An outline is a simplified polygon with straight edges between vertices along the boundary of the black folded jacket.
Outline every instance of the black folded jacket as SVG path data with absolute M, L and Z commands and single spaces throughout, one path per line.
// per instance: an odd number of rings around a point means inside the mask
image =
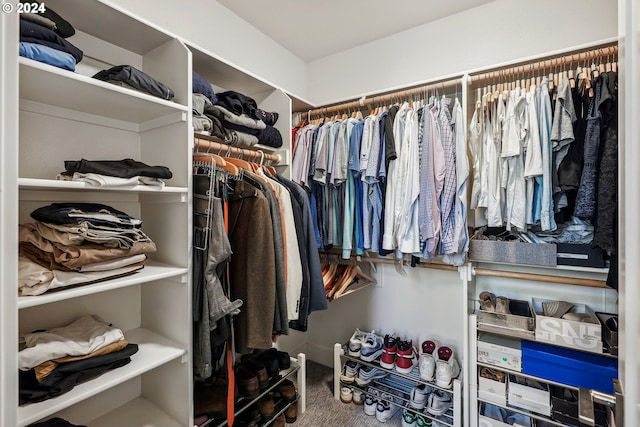
M 163 179 L 171 179 L 172 173 L 166 166 L 149 166 L 141 162 L 128 158 L 121 160 L 113 160 L 95 161 L 83 159 L 79 160 L 67 160 L 64 162 L 66 175 L 72 175 L 76 172 L 83 173 L 92 173 L 109 176 L 128 178 L 140 176 Z
M 39 44 L 71 54 L 75 58 L 76 62 L 80 62 L 83 57 L 83 52 L 78 48 L 51 30 L 45 27 L 26 20 L 20 19 L 20 41 Z
M 168 100 L 172 99 L 175 95 L 172 89 L 140 70 L 130 65 L 119 65 L 99 72 L 92 77 L 104 81 L 117 81 L 126 83 L 136 89 L 157 97 Z

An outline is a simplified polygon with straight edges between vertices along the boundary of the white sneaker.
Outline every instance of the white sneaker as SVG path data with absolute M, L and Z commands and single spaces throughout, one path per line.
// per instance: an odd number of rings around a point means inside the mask
M 341 387 L 340 394 L 340 399 L 343 403 L 347 403 L 347 404 L 352 402 L 353 395 L 352 394 L 352 389 L 349 387 Z
M 378 390 L 371 387 L 367 388 L 367 394 L 364 401 L 363 409 L 365 414 L 373 417 L 376 413 L 376 409 L 378 401 L 379 394 L 380 394 Z
M 383 338 L 377 335 L 373 332 L 366 334 L 366 338 L 362 341 L 361 348 L 360 359 L 364 361 L 371 362 L 377 359 L 382 353 L 383 342 Z
M 355 387 L 352 391 L 352 402 L 357 405 L 362 405 L 364 404 L 365 396 L 363 391 Z
M 410 397 L 410 401 L 409 406 L 414 409 L 420 410 L 424 408 L 427 404 L 428 395 L 433 391 L 433 387 L 429 387 L 424 384 L 420 384 L 412 389 Z
M 395 404 L 398 403 L 393 395 L 385 392 L 381 394 L 380 399 L 376 407 L 376 419 L 381 422 L 385 422 L 389 420 L 399 411 L 400 407 Z
M 366 337 L 367 333 L 356 328 L 352 336 L 349 340 L 348 349 L 348 355 L 355 357 L 360 357 L 361 347 L 362 343 Z
M 437 416 L 443 415 L 453 406 L 451 393 L 440 390 L 437 390 L 429 395 L 429 401 L 426 409 L 428 413 Z
M 354 361 L 350 360 L 344 363 L 342 371 L 340 375 L 340 381 L 347 384 L 352 384 L 357 376 L 358 371 L 360 367 L 360 364 Z
M 437 353 L 438 346 L 436 342 L 429 340 L 422 342 L 421 349 L 421 354 L 419 360 L 419 366 L 420 376 L 423 380 L 428 381 L 433 381 L 435 376 L 436 361 Z
M 362 387 L 368 384 L 373 380 L 383 378 L 388 375 L 388 373 L 380 369 L 369 366 L 362 366 L 359 370 L 357 375 L 355 378 L 355 383 Z
M 451 389 L 453 383 L 453 379 L 457 378 L 460 373 L 460 368 L 458 363 L 454 356 L 453 350 L 449 347 L 443 346 L 438 349 L 436 364 L 436 384 L 441 387 Z

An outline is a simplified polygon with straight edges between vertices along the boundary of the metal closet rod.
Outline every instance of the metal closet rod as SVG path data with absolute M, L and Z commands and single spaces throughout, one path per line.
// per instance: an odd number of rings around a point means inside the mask
M 474 83 L 479 81 L 499 79 L 505 77 L 518 76 L 522 76 L 542 70 L 554 70 L 560 68 L 561 72 L 563 67 L 570 66 L 573 64 L 577 65 L 604 58 L 617 56 L 618 50 L 618 45 L 614 43 L 595 48 L 590 48 L 586 50 L 565 55 L 558 56 L 535 62 L 530 62 L 518 65 L 502 68 L 479 74 L 470 75 L 468 82 L 469 84 Z
M 194 137 L 196 150 L 201 153 L 212 153 L 228 157 L 231 155 L 237 155 L 245 158 L 249 157 L 253 159 L 273 162 L 277 164 L 280 159 L 280 155 L 266 153 L 259 151 L 234 147 L 227 144 L 215 137 L 195 135 Z
M 462 77 L 446 80 L 416 87 L 368 97 L 364 96 L 359 99 L 306 111 L 302 110 L 297 112 L 302 113 L 306 113 L 310 116 L 324 116 L 339 112 L 353 111 L 357 111 L 365 107 L 374 105 L 381 104 L 400 99 L 408 99 L 413 96 L 417 95 L 421 95 L 427 92 L 439 89 L 444 89 L 458 85 L 462 86 Z

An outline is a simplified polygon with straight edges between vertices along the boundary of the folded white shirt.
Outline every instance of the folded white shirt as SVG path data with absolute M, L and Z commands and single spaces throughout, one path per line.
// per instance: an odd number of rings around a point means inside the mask
M 124 178 L 98 174 L 94 173 L 85 173 L 75 172 L 72 177 L 59 174 L 56 178 L 60 180 L 82 181 L 94 186 L 107 187 L 130 187 L 140 185 L 163 188 L 165 184 L 162 179 L 142 176 L 137 176 L 129 178 Z

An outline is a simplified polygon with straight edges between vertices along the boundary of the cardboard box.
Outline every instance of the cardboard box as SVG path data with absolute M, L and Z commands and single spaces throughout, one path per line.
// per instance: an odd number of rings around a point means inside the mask
M 482 240 L 474 239 L 470 240 L 469 251 L 469 260 L 479 262 L 493 262 L 530 265 L 547 266 L 557 266 L 556 244 L 542 244 L 508 241 L 504 241 Z
M 593 323 L 578 321 L 546 316 L 543 313 L 542 303 L 548 301 L 533 298 L 533 307 L 535 311 L 535 340 L 561 346 L 578 349 L 595 353 L 602 353 L 602 328 L 600 322 L 595 314 L 589 307 L 584 304 L 574 304 L 574 308 L 571 312 L 584 314 L 588 314 L 591 318 Z
M 484 377 L 480 374 L 478 378 L 478 395 L 479 399 L 491 402 L 501 406 L 506 406 L 506 395 L 507 397 L 506 388 L 506 379 L 507 375 L 501 372 L 502 376 L 502 381 Z M 482 368 L 481 371 L 485 369 L 490 370 L 489 368 Z
M 520 372 L 522 369 L 522 357 L 521 342 L 519 339 L 515 339 L 484 333 L 480 333 L 478 338 L 477 347 L 477 357 L 478 361 L 484 363 Z
M 510 373 L 508 387 L 508 404 L 517 407 L 535 412 L 547 416 L 551 416 L 551 406 L 550 393 L 548 384 L 541 382 L 526 379 L 526 384 L 521 384 L 515 381 L 525 379 L 523 378 L 518 378 L 514 375 Z
M 479 310 L 477 316 L 478 329 L 499 334 L 528 339 L 534 339 L 535 319 L 534 311 L 529 301 L 517 300 L 509 299 L 509 310 L 511 314 L 503 314 Z
M 602 249 L 593 247 L 589 244 L 557 243 L 557 265 L 563 265 L 580 266 L 598 268 L 604 268 L 606 263 Z

